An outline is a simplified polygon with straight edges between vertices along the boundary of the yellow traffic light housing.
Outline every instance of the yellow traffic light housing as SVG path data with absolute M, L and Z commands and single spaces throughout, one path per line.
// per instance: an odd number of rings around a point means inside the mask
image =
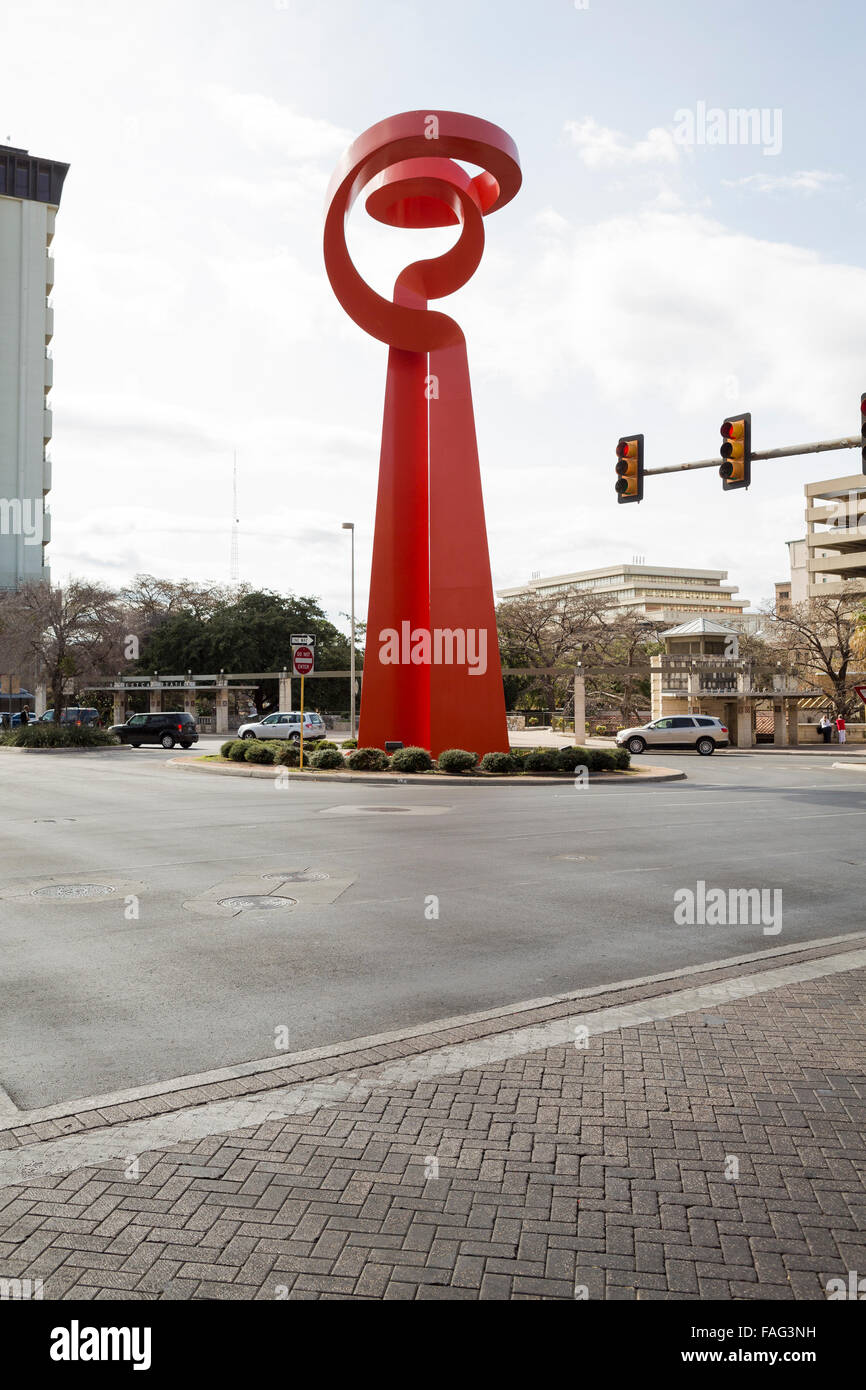
M 644 434 L 620 437 L 616 448 L 617 462 L 616 466 L 617 480 L 615 487 L 618 503 L 639 502 L 643 499 L 644 457 Z
M 723 460 L 719 470 L 725 491 L 749 487 L 751 480 L 751 416 L 749 412 L 739 416 L 726 418 L 721 427 L 720 432 L 723 438 L 720 453 Z

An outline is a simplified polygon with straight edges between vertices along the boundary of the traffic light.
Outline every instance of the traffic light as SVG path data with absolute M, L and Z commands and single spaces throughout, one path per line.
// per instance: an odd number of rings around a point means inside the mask
M 644 434 L 621 437 L 616 447 L 617 462 L 616 466 L 617 480 L 615 487 L 618 503 L 639 502 L 643 499 L 644 457 Z
M 862 446 L 861 450 L 862 468 L 862 472 L 866 475 L 866 393 L 861 394 L 861 440 Z
M 751 417 L 749 412 L 739 416 L 726 418 L 719 430 L 724 440 L 719 451 L 724 462 L 720 465 L 719 474 L 723 481 L 724 491 L 749 487 L 751 480 Z

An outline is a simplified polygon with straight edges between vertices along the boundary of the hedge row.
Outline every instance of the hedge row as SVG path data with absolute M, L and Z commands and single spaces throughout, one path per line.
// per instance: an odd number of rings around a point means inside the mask
M 58 725 L 40 720 L 2 733 L 0 737 L 0 744 L 15 747 L 101 747 L 118 745 L 120 740 L 108 731 L 90 726 Z
M 628 750 L 573 747 L 561 749 L 515 749 L 510 752 L 489 752 L 479 760 L 477 753 L 461 749 L 444 750 L 435 763 L 428 751 L 418 747 L 408 747 L 398 750 L 390 757 L 378 748 L 354 748 L 345 755 L 331 742 L 322 739 L 317 745 L 305 745 L 305 765 L 315 769 L 336 770 L 347 766 L 353 771 L 379 771 L 390 770 L 408 773 L 422 773 L 437 769 L 450 774 L 466 773 L 477 769 L 488 774 L 503 775 L 518 773 L 574 773 L 584 767 L 589 773 L 626 770 L 631 765 Z M 220 753 L 223 758 L 266 765 L 299 766 L 300 756 L 298 745 L 294 742 L 235 739 L 222 744 Z

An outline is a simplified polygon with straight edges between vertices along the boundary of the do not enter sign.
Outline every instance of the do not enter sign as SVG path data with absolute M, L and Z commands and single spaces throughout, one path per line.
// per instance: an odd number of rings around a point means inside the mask
M 308 646 L 298 646 L 293 649 L 293 674 L 300 676 L 305 676 L 310 674 L 314 668 L 314 654 L 312 649 Z

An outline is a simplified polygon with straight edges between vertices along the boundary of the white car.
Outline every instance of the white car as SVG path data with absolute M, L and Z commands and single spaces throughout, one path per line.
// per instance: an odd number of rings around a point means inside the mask
M 660 748 L 695 748 L 700 755 L 711 755 L 717 747 L 729 747 L 729 730 L 719 719 L 701 715 L 686 716 L 680 715 L 661 718 L 643 726 L 620 730 L 616 736 L 617 746 L 624 746 L 633 754 L 643 753 L 648 746 Z
M 267 740 L 284 738 L 300 741 L 301 725 L 301 716 L 299 712 L 274 712 L 260 720 L 246 722 L 239 727 L 237 736 L 243 738 Z M 303 729 L 304 739 L 317 740 L 326 737 L 326 727 L 320 715 L 314 712 L 305 712 L 303 718 Z

